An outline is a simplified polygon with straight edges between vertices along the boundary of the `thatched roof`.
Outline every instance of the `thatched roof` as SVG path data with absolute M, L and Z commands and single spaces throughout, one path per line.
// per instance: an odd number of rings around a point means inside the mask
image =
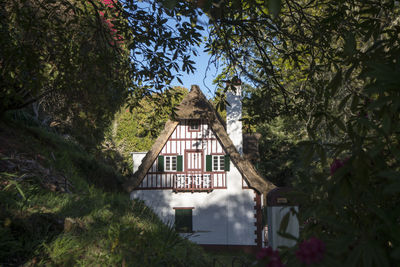
M 191 91 L 189 93 L 178 106 L 176 109 L 174 118 L 171 118 L 166 124 L 164 129 L 142 161 L 142 163 L 138 170 L 126 184 L 126 188 L 129 192 L 138 187 L 160 152 L 179 123 L 180 120 L 187 119 L 200 119 L 207 120 L 210 126 L 216 135 L 217 138 L 221 143 L 227 154 L 229 154 L 232 162 L 237 168 L 249 185 L 251 187 L 255 189 L 259 192 L 267 192 L 276 187 L 273 184 L 261 177 L 252 164 L 238 153 L 234 145 L 228 135 L 224 126 L 224 122 L 218 114 L 211 103 L 206 98 L 197 85 L 192 85 Z

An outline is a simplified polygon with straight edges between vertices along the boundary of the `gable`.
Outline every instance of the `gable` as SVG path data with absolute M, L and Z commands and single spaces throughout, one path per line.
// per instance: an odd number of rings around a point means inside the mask
M 226 188 L 226 171 L 229 171 L 230 165 L 230 161 L 222 145 L 207 122 L 203 120 L 181 120 L 168 139 L 146 173 L 144 178 L 139 185 L 137 189 L 175 189 L 181 191 L 189 191 L 193 189 L 197 191 L 219 189 Z M 203 182 L 204 179 L 208 179 L 211 184 L 207 185 L 203 188 L 199 185 L 194 189 L 188 186 L 181 189 L 174 187 L 174 179 L 183 175 L 187 179 L 194 176 L 202 180 L 197 183 Z
M 267 192 L 276 187 L 273 184 L 261 177 L 251 163 L 239 154 L 229 137 L 224 127 L 224 123 L 215 110 L 210 102 L 208 101 L 200 90 L 198 86 L 192 86 L 190 93 L 185 97 L 181 103 L 176 109 L 175 116 L 169 120 L 167 122 L 162 132 L 155 142 L 150 151 L 148 152 L 143 160 L 141 165 L 138 170 L 133 176 L 125 185 L 127 191 L 131 191 L 140 185 L 148 171 L 151 167 L 178 125 L 180 120 L 191 119 L 201 119 L 208 122 L 209 128 L 211 129 L 222 146 L 226 154 L 230 156 L 232 162 L 237 168 L 250 187 L 260 192 Z

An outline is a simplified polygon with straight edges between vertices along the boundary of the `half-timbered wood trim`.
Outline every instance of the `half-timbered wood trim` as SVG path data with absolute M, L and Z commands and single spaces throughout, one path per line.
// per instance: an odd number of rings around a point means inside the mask
M 211 130 L 217 139 L 210 143 L 219 142 L 225 152 L 229 154 L 232 162 L 243 176 L 251 188 L 255 189 L 259 192 L 267 192 L 276 187 L 271 183 L 264 180 L 258 173 L 249 161 L 242 157 L 237 151 L 227 133 L 222 119 L 216 111 L 213 106 L 206 98 L 198 86 L 192 86 L 191 91 L 182 101 L 176 109 L 174 121 L 169 120 L 164 129 L 142 161 L 142 163 L 138 170 L 133 176 L 125 185 L 126 191 L 131 191 L 140 184 L 151 167 L 154 161 L 165 145 L 173 132 L 179 124 L 183 125 L 186 119 L 196 119 L 207 122 L 207 130 Z M 187 142 L 183 142 L 183 150 L 189 148 Z M 211 149 L 205 153 L 215 152 L 213 144 Z M 192 141 L 189 141 L 190 145 L 194 145 Z M 182 127 L 178 127 L 180 132 Z M 194 136 L 192 131 L 191 135 Z
M 261 200 L 261 194 L 255 191 L 254 190 L 255 196 L 254 201 L 255 199 L 255 205 L 254 209 L 256 210 L 256 225 L 256 239 L 255 241 L 258 247 L 262 248 L 262 219 Z
M 195 149 L 186 149 L 184 152 L 185 158 L 185 162 L 184 166 L 185 166 L 186 173 L 189 173 L 190 171 L 197 172 L 201 172 L 202 175 L 204 172 L 204 152 L 203 150 Z M 200 168 L 197 169 L 189 168 L 188 164 L 189 158 L 189 153 L 200 153 L 201 155 L 199 159 L 198 159 L 201 165 Z
M 218 139 L 214 138 L 205 138 L 199 137 L 201 138 L 171 138 L 167 140 L 169 141 L 213 141 Z

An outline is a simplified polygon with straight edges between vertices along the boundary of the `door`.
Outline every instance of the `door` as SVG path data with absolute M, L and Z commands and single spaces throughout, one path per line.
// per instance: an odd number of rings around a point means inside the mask
M 187 184 L 188 182 L 190 188 L 195 190 L 199 190 L 210 187 L 209 175 L 205 178 L 209 179 L 206 181 L 204 176 L 203 175 L 203 152 L 201 151 L 186 151 L 186 158 L 187 180 Z
M 200 173 L 202 172 L 203 162 L 203 155 L 202 151 L 186 151 L 186 170 L 188 170 L 188 172 Z

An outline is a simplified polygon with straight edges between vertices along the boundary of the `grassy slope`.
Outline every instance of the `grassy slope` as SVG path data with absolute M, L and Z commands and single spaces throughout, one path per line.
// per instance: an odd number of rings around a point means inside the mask
M 130 202 L 128 194 L 118 191 L 122 177 L 71 142 L 35 126 L 27 126 L 8 121 L 0 124 L 0 266 L 31 264 L 57 266 L 83 265 L 88 266 L 112 266 L 116 265 L 129 266 L 208 266 L 211 261 L 199 247 L 181 238 L 171 227 L 163 225 L 151 211 L 139 202 Z

